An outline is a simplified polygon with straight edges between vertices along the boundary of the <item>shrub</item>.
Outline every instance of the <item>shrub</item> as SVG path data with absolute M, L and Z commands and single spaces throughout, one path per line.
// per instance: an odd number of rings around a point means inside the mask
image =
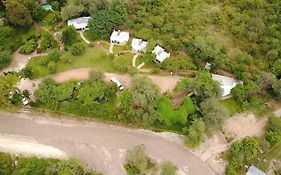
M 0 70 L 4 68 L 10 64 L 11 60 L 11 55 L 9 51 L 0 51 Z
M 80 44 L 74 44 L 72 48 L 71 53 L 76 56 L 79 55 L 83 55 L 85 51 L 85 49 L 86 49 L 84 45 Z
M 32 40 L 27 41 L 23 46 L 20 51 L 22 54 L 29 54 L 35 51 L 37 45 L 35 39 L 30 39 Z
M 71 45 L 75 42 L 77 38 L 77 34 L 76 29 L 72 26 L 68 26 L 64 31 L 63 29 L 61 40 L 62 38 L 63 43 L 66 45 Z
M 61 54 L 58 50 L 54 50 L 50 52 L 48 56 L 48 59 L 53 62 L 58 62 L 60 60 Z
M 40 46 L 42 52 L 43 51 L 47 49 L 54 48 L 56 44 L 54 39 L 52 35 L 50 33 L 46 32 L 45 32 L 42 34 Z
M 49 63 L 48 64 L 48 68 L 50 72 L 51 73 L 55 73 L 56 71 L 56 63 L 52 61 Z

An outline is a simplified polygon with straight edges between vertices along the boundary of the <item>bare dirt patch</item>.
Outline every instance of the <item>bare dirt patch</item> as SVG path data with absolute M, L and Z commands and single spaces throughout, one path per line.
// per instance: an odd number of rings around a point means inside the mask
M 234 139 L 239 139 L 248 136 L 260 136 L 264 133 L 264 129 L 266 125 L 267 119 L 266 117 L 262 118 L 257 118 L 253 113 L 249 112 L 250 113 L 246 113 L 238 114 L 232 117 L 227 120 L 226 121 L 223 128 L 224 131 L 227 138 L 228 137 Z

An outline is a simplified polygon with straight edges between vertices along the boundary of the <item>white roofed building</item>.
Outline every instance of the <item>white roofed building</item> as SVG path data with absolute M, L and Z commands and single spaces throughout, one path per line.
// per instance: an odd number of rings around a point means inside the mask
M 166 59 L 169 57 L 170 57 L 170 53 L 165 52 L 165 50 L 161 47 L 157 45 L 152 52 L 153 53 L 156 55 L 156 61 L 160 62 L 161 63 Z
M 220 84 L 220 86 L 222 90 L 222 96 L 224 97 L 230 94 L 232 87 L 233 89 L 236 85 L 240 84 L 244 84 L 243 83 L 242 81 L 239 81 L 235 79 L 228 77 L 216 74 L 212 74 L 212 78 L 214 81 L 218 81 Z
M 90 17 L 79 17 L 81 18 L 77 18 L 69 20 L 68 20 L 67 24 L 68 22 L 68 26 L 73 26 L 77 29 L 75 30 L 83 30 L 87 29 L 88 25 L 88 21 L 92 18 Z
M 247 175 L 267 175 L 267 174 L 255 166 L 253 165 L 251 165 L 246 174 Z
M 133 38 L 132 40 L 131 47 L 132 45 L 132 50 L 135 52 L 139 52 L 144 51 L 148 43 L 148 42 L 140 40 L 142 39 Z
M 122 31 L 118 30 L 119 31 L 114 30 L 111 35 L 110 38 L 110 42 L 113 43 L 119 44 L 121 45 L 125 45 L 129 40 L 129 32 Z

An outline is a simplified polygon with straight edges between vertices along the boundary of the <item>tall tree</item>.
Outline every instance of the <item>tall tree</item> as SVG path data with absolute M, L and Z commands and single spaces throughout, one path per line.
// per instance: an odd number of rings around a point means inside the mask
M 227 110 L 224 106 L 220 104 L 218 99 L 212 97 L 207 99 L 199 105 L 202 112 L 204 121 L 209 128 L 220 128 L 222 125 L 224 120 L 228 117 L 229 117 L 229 114 Z
M 26 6 L 21 2 L 18 0 L 9 0 L 5 2 L 6 10 L 6 15 L 9 20 L 12 24 L 17 25 L 23 26 L 32 24 L 32 17 L 30 12 Z

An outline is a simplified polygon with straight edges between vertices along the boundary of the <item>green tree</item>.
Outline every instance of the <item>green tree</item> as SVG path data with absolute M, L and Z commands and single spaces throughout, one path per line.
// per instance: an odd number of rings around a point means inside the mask
M 32 78 L 33 74 L 33 72 L 32 67 L 28 66 L 27 66 L 21 70 L 20 73 L 22 76 L 22 77 L 27 78 Z
M 276 76 L 274 74 L 266 72 L 262 72 L 257 82 L 261 89 L 265 92 L 271 91 L 272 90 L 272 86 L 277 80 Z
M 219 83 L 215 81 L 213 81 L 210 73 L 206 71 L 199 71 L 195 79 L 192 83 L 192 87 L 193 91 L 197 97 L 199 102 L 201 102 L 205 100 L 206 98 L 215 97 L 220 97 L 221 93 L 221 90 L 219 86 Z
M 206 128 L 205 129 L 205 124 L 202 119 L 195 119 L 192 123 L 188 130 L 187 131 L 187 135 L 185 141 L 185 142 L 188 146 L 193 148 L 197 147 L 204 141 L 204 137 Z
M 77 38 L 77 34 L 76 30 L 73 26 L 69 26 L 64 30 L 63 30 L 62 34 L 62 38 L 61 38 L 64 44 L 67 45 L 71 45 L 75 42 Z
M 203 119 L 208 128 L 220 128 L 227 117 L 229 117 L 229 114 L 227 110 L 224 106 L 220 104 L 219 100 L 215 98 L 208 98 L 200 104 L 200 108 L 202 112 L 203 116 Z
M 111 31 L 115 28 L 119 26 L 124 22 L 124 18 L 121 14 L 116 11 L 110 10 L 102 10 L 100 11 L 99 11 L 93 16 L 89 22 L 89 31 L 93 38 L 100 39 L 104 39 L 108 38 Z
M 35 51 L 35 50 L 37 46 L 36 41 L 35 39 L 30 39 L 32 40 L 27 41 L 22 47 L 20 51 L 22 54 L 29 54 Z
M 26 25 L 31 25 L 33 21 L 32 22 L 32 17 L 30 12 L 28 9 L 21 1 L 17 0 L 8 0 L 10 1 L 6 1 L 5 5 L 6 9 L 6 15 L 11 23 L 15 25 L 25 26 Z
M 8 154 L 0 152 L 0 174 L 3 175 L 8 175 L 12 174 L 12 172 L 14 168 L 12 165 L 13 165 L 14 161 L 13 161 L 11 156 Z
M 51 73 L 55 73 L 56 71 L 56 63 L 52 61 L 50 62 L 49 62 L 47 66 L 50 72 Z
M 5 76 L 0 76 L 0 107 L 9 107 L 11 105 L 11 101 L 9 100 L 10 94 L 11 92 L 15 92 L 16 88 L 16 86 L 15 86 L 18 80 L 18 78 L 17 76 L 12 74 L 9 74 Z
M 41 36 L 41 42 L 40 47 L 42 51 L 52 48 L 54 48 L 56 45 L 55 41 L 53 37 L 50 33 L 46 32 L 43 32 Z
M 0 70 L 4 68 L 10 64 L 11 60 L 11 55 L 9 51 L 5 50 L 6 51 L 0 51 Z
M 276 81 L 272 86 L 273 86 L 273 89 L 278 98 L 281 99 L 281 80 Z
M 127 151 L 126 162 L 125 168 L 128 172 L 128 168 L 132 169 L 136 169 L 136 171 L 140 174 L 149 168 L 149 166 L 151 162 L 148 156 L 146 156 L 143 147 L 140 145 L 136 146 L 131 150 L 129 150 Z
M 281 76 L 281 59 L 279 59 L 275 61 L 272 67 L 272 71 L 276 76 L 280 78 Z
M 76 4 L 71 1 L 68 1 L 68 2 L 65 6 L 61 8 L 61 18 L 65 21 L 72 18 L 77 17 L 84 11 L 84 9 L 83 5 L 79 4 L 76 3 Z
M 79 43 L 75 44 L 73 44 L 71 51 L 72 54 L 76 56 L 79 55 L 83 55 L 85 51 L 86 47 L 85 49 L 85 46 Z

